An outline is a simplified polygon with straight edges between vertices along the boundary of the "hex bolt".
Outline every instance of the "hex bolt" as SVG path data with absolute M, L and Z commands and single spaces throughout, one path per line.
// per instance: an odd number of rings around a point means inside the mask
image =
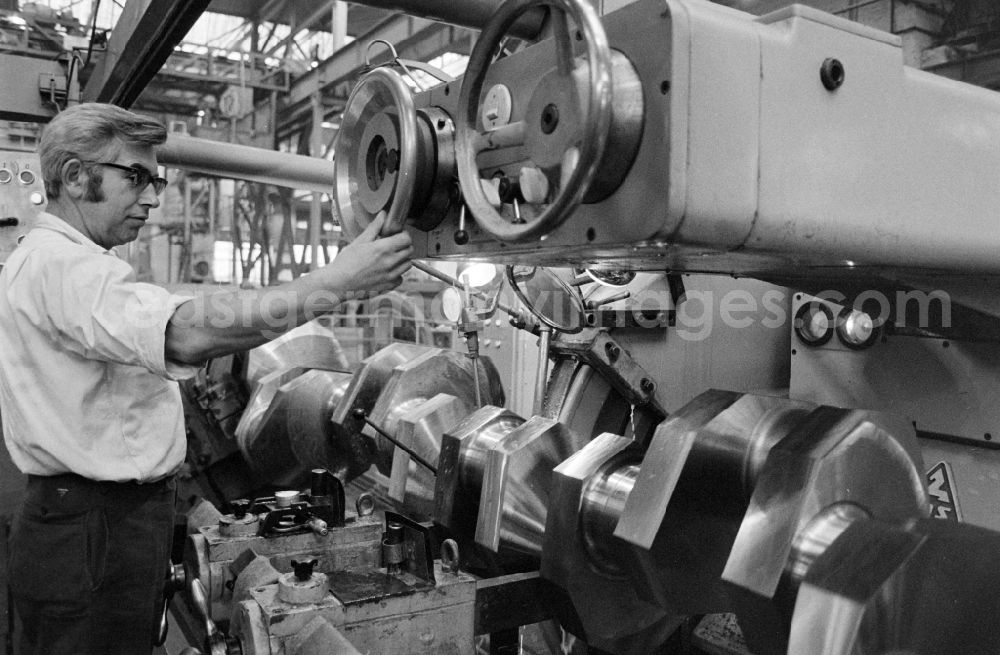
M 845 70 L 841 61 L 835 58 L 826 58 L 821 66 L 820 75 L 821 80 L 825 88 L 830 91 L 834 91 L 842 85 L 845 79 Z

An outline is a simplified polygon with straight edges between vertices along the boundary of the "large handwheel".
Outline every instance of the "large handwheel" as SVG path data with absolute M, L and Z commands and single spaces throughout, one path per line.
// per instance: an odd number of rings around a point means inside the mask
M 345 107 L 335 149 L 335 187 L 334 199 L 345 234 L 352 239 L 362 232 L 381 210 L 388 214 L 381 232 L 385 236 L 400 232 L 409 214 L 415 191 L 418 151 L 417 118 L 411 91 L 400 75 L 386 68 L 377 68 L 363 76 L 351 93 Z
M 586 0 L 507 0 L 496 12 L 484 28 L 472 52 L 462 84 L 456 123 L 456 156 L 459 180 L 465 203 L 480 227 L 495 238 L 505 241 L 523 241 L 546 235 L 561 224 L 579 206 L 596 174 L 608 142 L 612 123 L 612 57 L 607 38 L 597 13 Z M 556 44 L 556 74 L 572 92 L 562 108 L 551 103 L 541 107 L 530 106 L 524 123 L 507 125 L 491 133 L 481 133 L 478 128 L 482 90 L 491 59 L 505 33 L 525 11 L 538 4 L 547 5 L 551 10 Z M 550 135 L 559 129 L 560 122 L 571 125 L 570 116 L 580 117 L 582 128 L 573 140 L 575 153 L 563 157 L 563 166 L 574 167 L 569 175 L 562 171 L 558 178 L 562 183 L 547 206 L 537 217 L 525 223 L 513 223 L 503 218 L 488 201 L 481 184 L 477 155 L 497 143 L 507 146 L 523 143 L 528 136 Z M 584 103 L 576 96 L 573 78 L 578 71 L 568 24 L 569 15 L 573 18 L 587 49 L 587 96 Z M 500 131 L 509 133 L 505 137 L 495 138 Z

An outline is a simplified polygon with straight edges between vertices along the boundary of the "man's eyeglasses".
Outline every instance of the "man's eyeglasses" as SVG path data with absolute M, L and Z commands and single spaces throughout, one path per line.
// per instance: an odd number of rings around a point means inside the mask
M 108 162 L 87 161 L 86 164 L 91 164 L 111 167 L 122 171 L 126 173 L 126 178 L 133 189 L 143 190 L 152 183 L 155 194 L 160 195 L 169 182 L 165 179 L 154 175 L 144 168 L 129 166 Z

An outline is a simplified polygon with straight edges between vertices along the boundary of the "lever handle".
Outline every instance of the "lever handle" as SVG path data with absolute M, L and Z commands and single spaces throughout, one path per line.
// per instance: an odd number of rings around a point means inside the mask
M 206 633 L 204 649 L 209 655 L 230 655 L 230 650 L 226 637 L 211 618 L 208 596 L 203 584 L 197 577 L 192 576 L 188 586 L 189 595 L 196 610 L 203 620 Z
M 160 611 L 160 615 L 156 638 L 153 645 L 161 646 L 165 643 L 169 627 L 168 617 L 169 605 L 176 590 L 185 588 L 186 574 L 183 565 L 177 564 L 170 562 L 168 565 Z

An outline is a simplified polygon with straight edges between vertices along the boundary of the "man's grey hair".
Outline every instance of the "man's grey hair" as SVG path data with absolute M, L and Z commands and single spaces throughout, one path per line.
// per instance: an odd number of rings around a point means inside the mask
M 147 116 L 140 115 L 114 105 L 101 103 L 81 103 L 67 108 L 58 114 L 43 129 L 38 148 L 42 174 L 47 196 L 51 199 L 58 198 L 61 190 L 61 177 L 63 165 L 73 158 L 91 161 L 100 161 L 117 155 L 117 150 L 124 144 L 140 147 L 152 147 L 163 144 L 167 137 L 166 127 L 157 120 Z

